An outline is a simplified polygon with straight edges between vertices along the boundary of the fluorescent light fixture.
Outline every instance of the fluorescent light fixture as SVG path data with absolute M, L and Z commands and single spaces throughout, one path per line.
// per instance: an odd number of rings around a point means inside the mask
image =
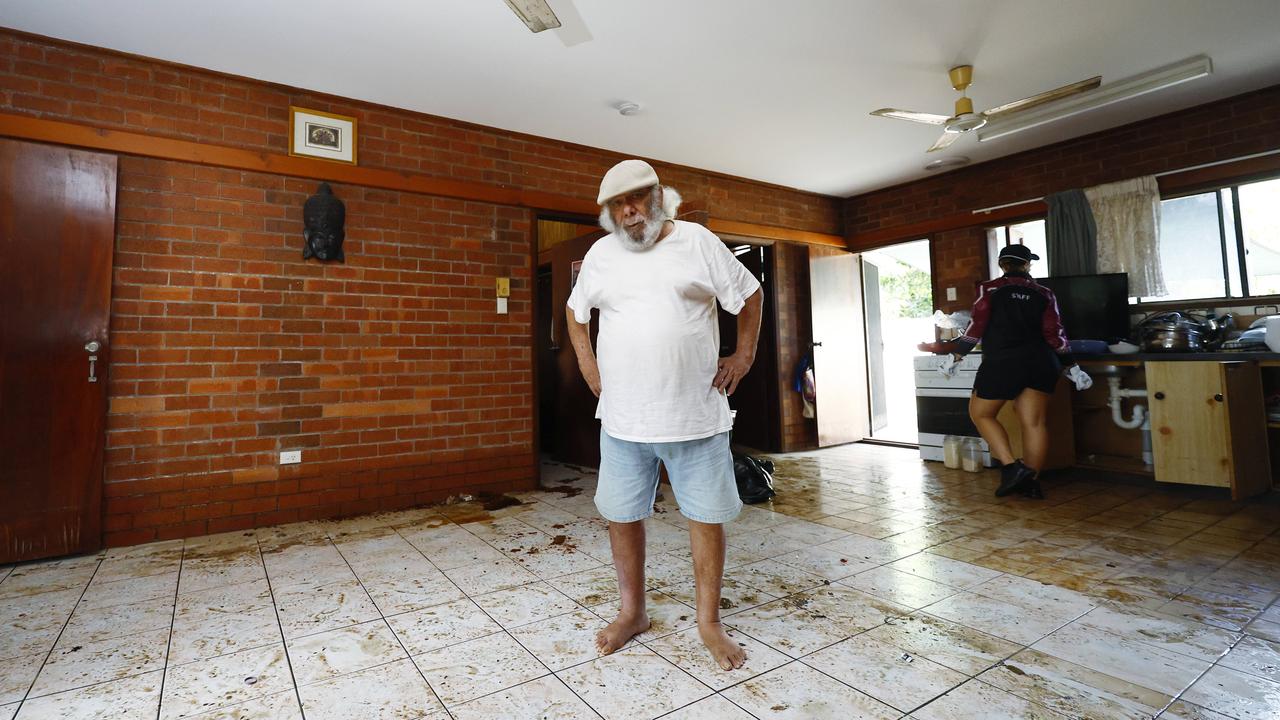
M 506 4 L 510 7 L 532 32 L 537 33 L 552 28 L 559 28 L 562 24 L 545 0 L 505 0 Z
M 1148 72 L 1101 86 L 1096 89 L 1024 112 L 1013 114 L 1006 120 L 994 119 L 978 132 L 979 141 L 985 142 L 1122 101 L 1174 86 L 1192 80 L 1212 74 L 1212 64 L 1209 57 L 1201 55 Z

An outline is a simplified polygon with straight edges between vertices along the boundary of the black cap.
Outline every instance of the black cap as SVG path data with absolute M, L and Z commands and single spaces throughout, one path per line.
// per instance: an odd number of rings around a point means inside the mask
M 1026 262 L 1040 259 L 1038 255 L 1032 253 L 1030 249 L 1024 245 L 1018 244 L 1012 244 L 1006 246 L 1001 249 L 998 259 L 1012 258 Z

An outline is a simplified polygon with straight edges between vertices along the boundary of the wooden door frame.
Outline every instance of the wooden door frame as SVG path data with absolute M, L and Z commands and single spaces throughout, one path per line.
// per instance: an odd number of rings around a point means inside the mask
M 566 213 L 539 211 L 532 211 L 529 234 L 531 264 L 530 287 L 531 300 L 530 331 L 530 346 L 532 365 L 531 382 L 532 416 L 532 457 L 535 468 L 535 479 L 538 487 L 542 487 L 541 396 L 539 378 L 543 370 L 538 347 L 538 314 L 541 310 L 537 290 L 537 278 L 542 264 L 540 256 L 538 222 L 542 220 L 583 225 L 594 225 L 598 223 L 598 217 L 588 217 Z M 555 332 L 554 308 L 548 308 L 552 311 L 551 330 Z

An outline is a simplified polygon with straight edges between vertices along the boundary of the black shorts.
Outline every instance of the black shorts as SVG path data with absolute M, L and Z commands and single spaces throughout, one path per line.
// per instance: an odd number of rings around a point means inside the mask
M 1024 348 L 1018 348 L 990 353 L 984 352 L 982 362 L 975 377 L 974 392 L 979 398 L 991 400 L 1012 400 L 1027 388 L 1050 394 L 1054 394 L 1061 369 L 1061 364 L 1055 352 L 1045 344 Z

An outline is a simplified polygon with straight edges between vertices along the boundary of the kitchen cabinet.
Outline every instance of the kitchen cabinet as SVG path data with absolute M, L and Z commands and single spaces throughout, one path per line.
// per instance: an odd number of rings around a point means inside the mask
M 1245 361 L 1146 361 L 1145 366 L 1151 421 L 1152 446 L 1156 481 L 1231 488 L 1233 500 L 1266 492 L 1272 484 L 1261 379 L 1258 364 Z
M 1074 390 L 1074 384 L 1061 376 L 1046 411 L 1046 425 L 1049 437 L 1049 442 L 1043 470 L 1051 470 L 1070 467 L 1076 463 L 1074 433 L 1072 418 L 1072 401 L 1071 394 Z M 997 418 L 1005 429 L 1009 439 L 1011 451 L 1016 458 L 1025 457 L 1022 439 L 1022 433 L 1013 402 L 1008 402 L 1001 410 Z

